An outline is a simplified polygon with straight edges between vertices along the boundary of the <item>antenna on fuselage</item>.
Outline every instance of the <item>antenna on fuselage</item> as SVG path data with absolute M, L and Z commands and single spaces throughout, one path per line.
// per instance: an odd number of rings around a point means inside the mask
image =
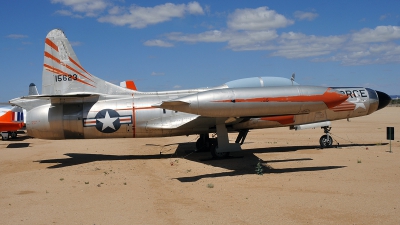
M 291 80 L 292 84 L 293 87 L 293 83 L 295 79 L 295 73 L 293 73 L 290 80 Z

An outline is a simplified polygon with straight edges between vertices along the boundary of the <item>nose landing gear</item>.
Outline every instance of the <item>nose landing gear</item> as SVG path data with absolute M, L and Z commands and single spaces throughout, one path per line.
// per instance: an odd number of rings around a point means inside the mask
M 324 132 L 325 134 L 321 136 L 320 140 L 319 140 L 321 148 L 323 149 L 324 148 L 328 148 L 332 147 L 333 141 L 333 140 L 330 134 L 331 127 L 325 126 L 324 127 L 320 127 L 324 129 Z

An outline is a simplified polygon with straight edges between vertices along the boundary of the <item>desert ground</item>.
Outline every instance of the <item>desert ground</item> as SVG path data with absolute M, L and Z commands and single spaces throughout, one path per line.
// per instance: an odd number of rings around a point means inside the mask
M 336 148 L 320 149 L 318 142 L 324 130 L 316 129 L 297 131 L 281 128 L 258 130 L 251 131 L 242 147 L 244 150 L 224 160 L 213 160 L 208 152 L 193 152 L 197 135 L 165 138 L 80 140 L 46 140 L 34 139 L 23 135 L 16 139 L 0 142 L 0 224 L 400 224 L 400 127 L 400 107 L 387 107 L 368 116 L 333 122 L 332 134 Z M 392 154 L 386 135 L 387 126 L 395 127 L 395 140 L 391 142 Z M 258 163 L 262 165 L 262 176 L 255 172 Z M 233 133 L 230 138 L 233 142 L 236 137 Z

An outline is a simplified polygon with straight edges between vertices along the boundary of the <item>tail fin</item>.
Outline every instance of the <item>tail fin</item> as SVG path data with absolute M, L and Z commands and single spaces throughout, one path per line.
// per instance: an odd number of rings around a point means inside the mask
M 109 94 L 122 94 L 131 93 L 132 91 L 107 82 L 96 77 L 85 70 L 81 65 L 77 57 L 63 31 L 58 29 L 54 29 L 48 33 L 45 40 L 44 63 L 42 78 L 42 95 L 61 95 L 69 93 L 81 93 L 83 92 Z

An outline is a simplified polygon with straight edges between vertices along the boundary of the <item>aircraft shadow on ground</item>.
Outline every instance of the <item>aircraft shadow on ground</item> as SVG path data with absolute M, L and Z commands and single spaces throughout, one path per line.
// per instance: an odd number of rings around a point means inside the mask
M 174 178 L 182 182 L 194 182 L 203 178 L 208 178 L 245 175 L 250 174 L 256 174 L 255 169 L 258 162 L 261 162 L 263 169 L 263 173 L 268 174 L 272 174 L 315 171 L 319 171 L 344 168 L 345 166 L 336 165 L 307 167 L 283 168 L 274 168 L 274 163 L 278 163 L 298 161 L 305 161 L 314 160 L 311 158 L 298 158 L 279 160 L 269 160 L 263 161 L 254 154 L 268 153 L 287 152 L 317 149 L 323 151 L 330 149 L 320 149 L 319 146 L 288 146 L 261 148 L 246 149 L 240 152 L 232 153 L 228 159 L 220 160 L 212 159 L 210 152 L 194 152 L 195 147 L 195 143 L 174 143 L 167 146 L 178 145 L 174 153 L 170 154 L 136 155 L 113 155 L 97 154 L 75 153 L 69 153 L 65 154 L 66 158 L 40 160 L 35 162 L 50 164 L 57 164 L 46 168 L 53 169 L 67 167 L 99 161 L 137 160 L 167 159 L 172 158 L 180 158 L 212 166 L 226 169 L 231 171 L 209 174 L 205 174 L 183 177 Z M 347 144 L 339 146 L 342 148 L 347 147 L 357 147 L 376 146 L 376 144 Z M 383 143 L 380 145 L 387 145 L 387 143 Z
M 10 143 L 12 144 L 8 144 L 6 148 L 24 148 L 29 147 L 30 143 Z
M 326 166 L 308 167 L 286 168 L 281 168 L 279 169 L 273 168 L 273 164 L 276 163 L 300 161 L 305 161 L 314 160 L 311 158 L 299 158 L 279 160 L 262 160 L 255 155 L 257 153 L 263 153 L 286 152 L 315 149 L 317 146 L 286 146 L 284 147 L 258 148 L 254 149 L 247 149 L 241 152 L 235 153 L 231 153 L 231 155 L 228 159 L 220 160 L 216 160 L 212 159 L 209 152 L 191 154 L 184 157 L 185 159 L 206 164 L 211 166 L 224 168 L 232 171 L 218 173 L 197 175 L 196 176 L 180 177 L 174 178 L 182 182 L 194 182 L 204 178 L 210 178 L 230 176 L 235 176 L 251 174 L 256 174 L 256 165 L 260 162 L 263 168 L 263 174 L 288 173 L 297 172 L 318 171 L 342 168 L 346 166 Z M 188 152 L 190 148 L 194 148 L 194 143 L 183 143 L 178 146 L 177 153 L 181 155 L 181 152 Z

